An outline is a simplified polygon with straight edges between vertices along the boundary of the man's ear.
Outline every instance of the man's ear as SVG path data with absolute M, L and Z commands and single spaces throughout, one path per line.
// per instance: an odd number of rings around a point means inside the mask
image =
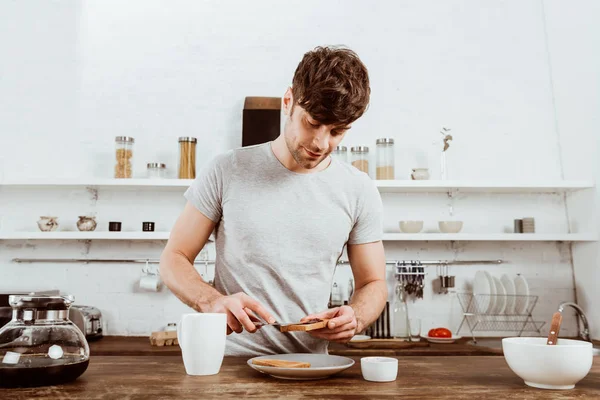
M 290 112 L 292 108 L 293 102 L 293 96 L 292 92 L 291 87 L 288 87 L 282 99 L 282 103 L 283 109 L 285 115 L 290 115 Z

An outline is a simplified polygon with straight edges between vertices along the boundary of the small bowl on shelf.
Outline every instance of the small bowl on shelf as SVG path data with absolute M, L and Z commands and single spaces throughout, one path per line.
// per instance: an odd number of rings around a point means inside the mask
M 419 233 L 423 228 L 423 221 L 400 221 L 399 224 L 400 230 L 404 233 Z
M 462 229 L 463 225 L 463 221 L 439 221 L 438 224 L 440 232 L 445 233 L 459 233 Z

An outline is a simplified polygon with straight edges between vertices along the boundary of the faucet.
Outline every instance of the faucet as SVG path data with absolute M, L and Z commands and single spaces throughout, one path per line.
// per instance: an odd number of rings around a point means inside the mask
M 558 312 L 562 313 L 565 307 L 569 306 L 575 309 L 575 310 L 582 322 L 583 326 L 583 330 L 580 331 L 580 335 L 582 339 L 586 341 L 591 342 L 590 338 L 588 321 L 584 313 L 582 308 L 575 303 L 571 302 L 563 302 L 559 305 Z

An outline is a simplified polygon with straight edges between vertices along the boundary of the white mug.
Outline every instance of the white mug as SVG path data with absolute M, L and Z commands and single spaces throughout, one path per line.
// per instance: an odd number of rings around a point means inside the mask
M 185 368 L 187 375 L 213 375 L 218 373 L 221 367 L 224 356 L 227 332 L 227 314 L 223 313 L 193 313 L 191 314 L 184 314 L 180 322 L 177 326 L 177 335 L 183 358 Z
M 139 285 L 140 289 L 156 292 L 160 290 L 160 279 L 158 275 L 144 275 L 140 280 Z

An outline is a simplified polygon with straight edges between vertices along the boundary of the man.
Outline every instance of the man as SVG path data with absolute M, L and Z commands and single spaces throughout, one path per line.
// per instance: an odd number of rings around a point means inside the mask
M 369 102 L 370 90 L 367 70 L 356 54 L 350 49 L 319 47 L 304 55 L 294 74 L 293 83 L 283 96 L 283 108 L 286 118 L 282 134 L 272 142 L 233 150 L 218 156 L 203 170 L 185 194 L 188 202 L 176 223 L 161 258 L 160 273 L 167 286 L 187 305 L 202 313 L 227 313 L 228 333 L 238 333 L 227 338 L 226 354 L 244 356 L 267 354 L 327 351 L 328 341 L 346 342 L 376 319 L 384 307 L 387 297 L 385 278 L 385 260 L 382 242 L 382 206 L 378 191 L 369 177 L 352 166 L 332 159 L 329 155 L 341 141 L 355 120 L 362 116 Z M 336 264 L 346 246 L 355 282 L 355 291 L 349 305 L 326 309 Z M 215 227 L 216 257 L 214 288 L 205 283 L 193 267 L 193 262 Z M 294 322 L 317 318 L 330 318 L 327 327 L 315 331 L 283 333 L 271 325 L 256 329 L 257 317 L 269 322 Z

